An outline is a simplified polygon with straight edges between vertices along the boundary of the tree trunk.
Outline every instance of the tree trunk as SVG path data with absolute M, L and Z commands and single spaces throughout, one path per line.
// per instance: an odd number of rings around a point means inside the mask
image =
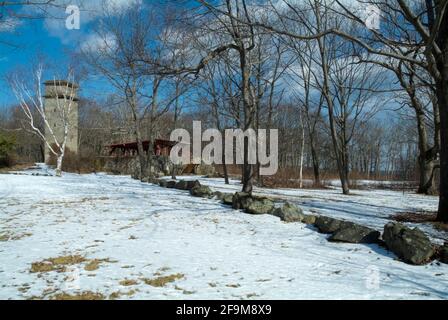
M 246 53 L 245 49 L 240 49 L 240 66 L 242 74 L 242 94 L 244 110 L 244 130 L 253 129 L 254 123 L 254 105 L 252 100 L 250 97 L 250 69 L 247 63 L 246 57 Z M 245 138 L 244 149 L 244 161 L 242 173 L 242 178 L 243 186 L 242 191 L 251 194 L 253 190 L 254 170 L 254 165 L 249 163 L 249 140 Z
M 440 116 L 440 185 L 439 196 L 440 194 L 437 220 L 448 224 L 448 57 L 447 60 L 442 77 L 443 77 L 442 83 L 437 83 L 437 89 L 438 101 Z M 448 56 L 446 51 L 444 56 Z
M 314 141 L 310 141 L 310 145 L 312 158 L 313 171 L 314 179 L 314 186 L 319 187 L 317 186 L 321 186 L 320 175 L 319 162 L 318 157 L 314 143 Z
M 436 89 L 438 108 L 440 119 L 440 175 L 439 204 L 437 220 L 448 224 L 448 15 L 445 11 L 441 22 L 441 27 L 438 33 L 436 41 L 441 49 L 442 53 L 438 58 L 437 67 L 440 73 L 440 77 L 438 81 L 436 81 Z
M 323 79 L 322 93 L 327 103 L 329 120 L 330 130 L 332 142 L 334 153 L 336 159 L 338 172 L 340 177 L 343 194 L 348 195 L 350 191 L 347 177 L 345 173 L 344 174 L 343 156 L 338 139 L 335 121 L 334 108 L 333 102 L 330 91 L 329 83 L 330 79 L 329 72 L 329 67 L 327 61 L 327 54 L 325 44 L 325 37 L 317 39 L 321 60 L 322 75 Z M 316 14 L 318 27 L 320 27 L 320 23 L 319 14 Z
M 222 156 L 223 171 L 225 183 L 227 186 L 229 183 L 228 171 L 226 162 L 225 157 L 225 136 L 226 135 L 222 134 L 222 147 L 223 145 Z
M 57 157 L 56 175 L 57 177 L 61 177 L 62 175 L 62 165 L 63 161 L 64 153 L 60 153 Z
M 347 145 L 344 141 L 344 144 L 342 154 L 341 164 L 340 175 L 341 183 L 343 191 L 343 194 L 348 195 L 350 192 L 349 188 L 350 184 L 349 179 L 349 163 Z
M 301 131 L 302 129 L 301 140 L 302 140 L 301 142 L 300 161 L 300 169 L 299 178 L 300 188 L 303 188 L 303 165 L 304 157 L 305 139 L 305 133 L 302 115 L 300 117 Z

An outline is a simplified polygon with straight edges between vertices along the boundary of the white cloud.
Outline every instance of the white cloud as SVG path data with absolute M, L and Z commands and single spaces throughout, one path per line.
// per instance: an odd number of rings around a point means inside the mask
M 142 0 L 60 0 L 56 0 L 55 2 L 56 6 L 47 8 L 48 16 L 45 20 L 44 23 L 46 29 L 50 35 L 60 38 L 63 43 L 67 44 L 80 41 L 88 31 L 89 24 L 107 15 L 110 16 L 114 16 L 135 6 L 143 4 Z M 80 30 L 67 30 L 66 28 L 65 21 L 68 16 L 65 10 L 68 5 L 74 5 L 79 7 L 80 11 Z
M 114 36 L 110 34 L 102 35 L 94 34 L 90 34 L 81 45 L 81 50 L 83 51 L 94 52 L 105 52 L 113 50 L 116 48 L 116 40 Z

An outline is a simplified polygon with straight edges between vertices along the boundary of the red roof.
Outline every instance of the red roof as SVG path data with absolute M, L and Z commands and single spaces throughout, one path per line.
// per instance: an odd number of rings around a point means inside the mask
M 107 147 L 112 148 L 111 153 L 117 149 L 128 150 L 138 150 L 137 142 L 126 142 L 128 143 L 124 143 L 108 145 Z M 156 139 L 154 142 L 154 146 L 157 147 L 167 147 L 172 148 L 178 142 L 170 141 L 171 140 Z M 144 140 L 146 141 L 142 141 L 142 143 L 144 151 L 148 151 L 149 144 L 149 140 Z

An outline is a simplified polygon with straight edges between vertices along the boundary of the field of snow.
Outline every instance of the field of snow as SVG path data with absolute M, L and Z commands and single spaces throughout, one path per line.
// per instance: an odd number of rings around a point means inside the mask
M 218 201 L 191 197 L 187 192 L 163 188 L 139 182 L 123 176 L 65 174 L 62 178 L 23 175 L 0 175 L 0 299 L 49 299 L 89 292 L 101 298 L 138 299 L 448 299 L 448 266 L 435 262 L 425 266 L 411 266 L 395 260 L 393 254 L 375 245 L 334 244 L 326 241 L 326 236 L 318 233 L 311 227 L 298 223 L 287 224 L 270 215 L 251 216 L 222 205 Z M 437 202 L 435 198 L 391 191 L 355 191 L 353 196 L 342 196 L 338 190 L 279 190 L 257 189 L 259 193 L 285 198 L 299 204 L 308 212 L 341 217 L 381 229 L 391 213 L 415 209 L 435 210 Z M 201 179 L 216 190 L 235 191 L 240 187 L 235 181 L 227 187 L 220 179 Z M 424 231 L 431 231 L 434 239 L 441 241 L 446 236 L 426 226 Z

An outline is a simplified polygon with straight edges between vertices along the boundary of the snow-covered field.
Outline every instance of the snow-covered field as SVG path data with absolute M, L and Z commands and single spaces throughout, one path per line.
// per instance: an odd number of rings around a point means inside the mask
M 16 175 L 0 175 L 0 299 L 53 298 L 62 293 L 73 295 L 84 292 L 99 293 L 103 298 L 145 299 L 448 299 L 448 265 L 434 263 L 424 266 L 411 266 L 395 260 L 393 255 L 375 245 L 359 245 L 328 243 L 325 235 L 318 233 L 311 227 L 298 223 L 287 224 L 270 215 L 251 216 L 222 205 L 218 201 L 191 197 L 187 192 L 162 188 L 120 176 L 65 174 L 63 178 Z M 342 196 L 338 190 L 262 190 L 256 191 L 275 197 L 283 197 L 299 204 L 308 212 L 341 217 L 381 229 L 390 214 L 402 211 L 421 209 L 436 210 L 437 198 L 390 191 L 357 191 L 351 196 Z M 217 190 L 235 191 L 240 187 L 236 182 L 226 187 L 220 179 L 203 179 L 204 183 Z M 435 240 L 441 241 L 446 235 L 426 226 L 424 230 L 430 232 Z M 45 266 L 54 269 L 45 273 Z

